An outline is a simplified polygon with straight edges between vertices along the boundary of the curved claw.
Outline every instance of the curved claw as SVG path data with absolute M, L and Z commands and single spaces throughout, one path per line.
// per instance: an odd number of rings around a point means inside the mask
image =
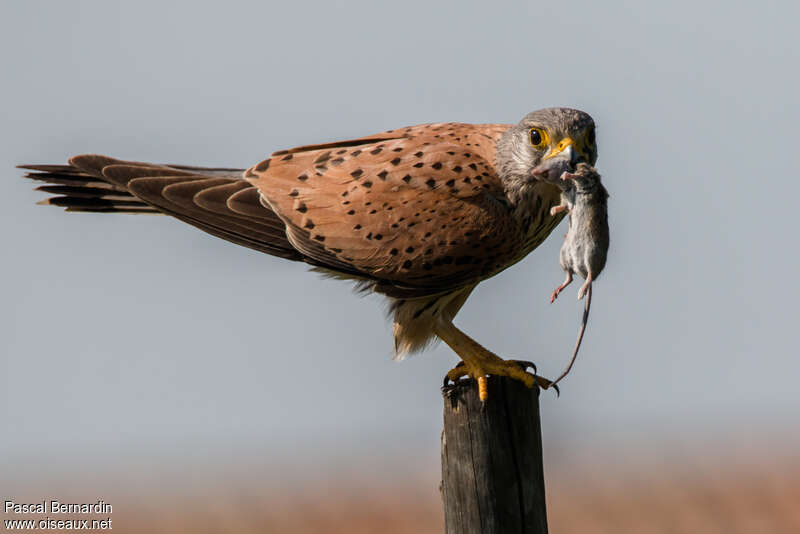
M 446 373 L 443 379 L 443 387 L 448 387 L 448 382 L 453 382 L 451 383 L 455 384 L 457 379 L 455 380 L 451 379 L 450 376 L 453 370 L 457 369 L 461 367 L 464 367 L 465 364 L 464 364 L 463 360 L 458 362 L 450 372 Z
M 519 365 L 525 370 L 529 367 L 533 369 L 535 375 L 537 371 L 537 367 L 533 362 L 525 360 L 511 360 Z
M 538 386 L 542 389 L 546 390 L 550 389 L 554 389 L 558 397 L 560 397 L 560 389 L 558 385 L 547 379 L 538 375 L 535 375 L 535 379 Z
M 542 389 L 548 390 L 549 389 L 554 389 L 558 397 L 560 397 L 560 389 L 558 385 L 547 379 L 536 374 L 537 372 L 537 366 L 532 362 L 524 360 L 510 360 L 513 361 L 525 369 L 528 367 L 532 368 L 536 383 Z

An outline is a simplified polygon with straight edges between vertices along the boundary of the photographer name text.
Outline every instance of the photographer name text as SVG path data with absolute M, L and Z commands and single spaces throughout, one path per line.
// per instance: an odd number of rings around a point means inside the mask
M 33 503 L 18 503 L 12 500 L 5 500 L 4 505 L 5 513 L 24 514 L 111 514 L 113 510 L 112 505 L 102 500 L 99 500 L 93 503 L 66 503 L 56 500 L 45 500 Z

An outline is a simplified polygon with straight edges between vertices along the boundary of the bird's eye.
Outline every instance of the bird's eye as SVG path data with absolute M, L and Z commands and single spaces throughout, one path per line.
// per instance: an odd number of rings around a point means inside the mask
M 591 127 L 586 136 L 587 143 L 590 145 L 594 145 L 595 141 L 596 141 L 595 134 L 595 128 Z
M 547 143 L 547 134 L 543 129 L 539 128 L 531 128 L 529 132 L 529 137 L 530 143 L 533 147 L 538 148 L 543 148 Z

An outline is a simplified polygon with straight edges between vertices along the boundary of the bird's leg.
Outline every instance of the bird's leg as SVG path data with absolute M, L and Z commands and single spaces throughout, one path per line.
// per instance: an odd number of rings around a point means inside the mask
M 462 358 L 463 362 L 447 373 L 446 378 L 454 382 L 465 375 L 477 380 L 479 391 L 479 397 L 483 402 L 488 398 L 487 383 L 487 375 L 506 376 L 523 382 L 527 387 L 532 387 L 535 383 L 544 389 L 549 388 L 551 381 L 525 371 L 525 362 L 520 363 L 503 359 L 486 349 L 455 326 L 451 320 L 439 319 L 435 328 L 435 334 L 447 344 Z
M 550 304 L 552 304 L 557 297 L 560 293 L 562 291 L 571 283 L 573 278 L 572 273 L 568 271 L 565 281 L 559 286 L 555 289 L 551 296 Z

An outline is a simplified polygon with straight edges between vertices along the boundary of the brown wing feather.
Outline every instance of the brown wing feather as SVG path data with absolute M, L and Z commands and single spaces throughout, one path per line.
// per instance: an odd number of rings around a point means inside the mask
M 500 269 L 514 251 L 509 238 L 519 231 L 504 202 L 504 191 L 494 169 L 494 141 L 507 126 L 490 125 L 437 124 L 392 131 L 394 139 L 381 139 L 367 143 L 288 153 L 276 156 L 247 170 L 244 177 L 256 186 L 266 202 L 289 226 L 290 242 L 306 255 L 335 270 L 343 264 L 350 269 L 389 283 L 418 288 L 431 292 L 459 286 Z
M 270 209 L 261 202 L 261 196 L 257 188 L 246 182 L 250 187 L 234 193 L 228 198 L 226 203 L 229 209 L 235 213 L 245 217 L 274 222 L 274 224 L 285 227 L 285 225 L 279 217 Z
M 302 260 L 302 256 L 289 244 L 284 233 L 276 232 L 274 228 L 263 226 L 256 222 L 245 222 L 238 218 L 221 216 L 203 208 L 193 202 L 193 198 L 207 187 L 217 187 L 227 179 L 221 178 L 210 178 L 203 176 L 134 177 L 127 185 L 130 191 L 137 197 L 167 213 L 217 236 L 222 237 L 233 242 L 259 251 L 289 259 Z
M 409 298 L 444 292 L 473 282 L 506 267 L 522 235 L 506 205 L 504 191 L 494 169 L 495 143 L 508 125 L 475 125 L 444 123 L 407 127 L 357 139 L 298 147 L 279 152 L 244 172 L 234 169 L 163 165 L 124 161 L 97 154 L 72 157 L 68 166 L 30 165 L 28 177 L 49 183 L 42 190 L 60 195 L 48 201 L 74 210 L 166 213 L 224 239 L 277 256 L 302 261 L 345 276 L 365 280 L 376 290 L 393 296 Z
M 304 145 L 274 152 L 271 156 L 276 156 L 328 149 L 337 149 L 353 147 L 370 144 L 377 142 L 397 139 L 403 136 L 383 134 L 375 134 L 375 135 L 354 139 L 320 144 Z

